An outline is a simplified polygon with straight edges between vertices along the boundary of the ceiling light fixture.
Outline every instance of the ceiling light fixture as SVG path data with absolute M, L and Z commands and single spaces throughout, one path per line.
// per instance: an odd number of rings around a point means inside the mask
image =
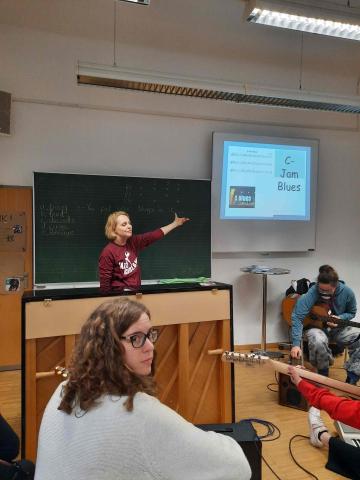
M 148 5 L 150 4 L 150 0 L 120 0 L 118 1 L 130 2 L 128 3 L 133 3 L 141 5 Z
M 306 0 L 247 0 L 247 4 L 244 13 L 244 17 L 248 22 L 317 34 L 360 41 L 360 9 L 353 7 L 330 4 L 320 0 L 316 2 L 310 2 Z
M 243 103 L 272 106 L 360 114 L 360 98 L 356 96 L 345 96 L 320 93 L 303 90 L 294 90 L 218 80 L 214 80 L 203 78 L 187 77 L 164 73 L 126 69 L 118 66 L 101 65 L 90 63 L 79 63 L 77 71 L 77 84 L 82 85 L 89 85 L 173 95 L 226 101 L 236 103 Z

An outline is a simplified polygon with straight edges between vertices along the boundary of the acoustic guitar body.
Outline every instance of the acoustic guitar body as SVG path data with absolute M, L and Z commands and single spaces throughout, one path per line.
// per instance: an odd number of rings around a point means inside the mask
M 326 306 L 322 305 L 314 305 L 311 310 L 310 315 L 306 316 L 303 323 L 304 327 L 310 326 L 314 328 L 322 329 L 326 325 L 326 321 L 331 321 L 331 317 L 329 317 Z M 284 298 L 282 302 L 282 314 L 285 321 L 286 321 L 290 327 L 292 324 L 291 316 L 294 308 L 297 301 L 300 296 L 299 294 L 293 294 Z

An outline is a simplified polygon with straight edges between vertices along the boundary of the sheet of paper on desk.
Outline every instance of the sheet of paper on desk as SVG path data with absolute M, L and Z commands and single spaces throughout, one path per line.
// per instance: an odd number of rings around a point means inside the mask
M 283 274 L 290 273 L 290 270 L 282 268 L 273 268 L 268 272 L 275 275 L 279 275 Z
M 241 270 L 245 272 L 258 273 L 265 273 L 270 270 L 270 267 L 265 266 L 261 265 L 250 265 L 250 266 L 242 268 Z

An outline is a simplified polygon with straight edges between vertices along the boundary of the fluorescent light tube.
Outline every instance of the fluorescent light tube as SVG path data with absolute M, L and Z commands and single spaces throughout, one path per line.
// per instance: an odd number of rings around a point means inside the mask
M 346 7 L 339 8 L 332 10 L 324 9 L 319 6 L 311 6 L 306 3 L 286 1 L 281 2 L 268 0 L 250 0 L 245 11 L 245 17 L 248 22 L 261 24 L 276 27 L 335 37 L 360 41 L 360 17 L 352 15 L 350 10 Z
M 272 87 L 213 79 L 183 76 L 162 72 L 129 69 L 117 66 L 103 65 L 91 63 L 79 62 L 77 69 L 77 85 L 86 85 L 124 89 L 163 94 L 219 100 L 232 102 L 284 107 L 360 114 L 360 96 L 346 96 L 335 94 L 324 94 L 324 92 L 311 92 L 304 90 L 296 90 Z
M 126 2 L 133 3 L 141 5 L 148 5 L 150 4 L 150 0 L 119 0 L 117 1 L 122 1 Z

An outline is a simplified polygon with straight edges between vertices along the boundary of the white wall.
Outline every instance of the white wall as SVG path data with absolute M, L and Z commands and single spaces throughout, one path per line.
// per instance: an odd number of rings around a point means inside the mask
M 260 341 L 261 297 L 261 278 L 240 273 L 240 267 L 254 263 L 291 268 L 291 275 L 268 278 L 268 342 L 286 339 L 286 330 L 279 314 L 281 298 L 291 279 L 306 276 L 313 279 L 320 264 L 329 263 L 335 266 L 341 275 L 360 298 L 359 255 L 360 222 L 358 217 L 360 164 L 358 159 L 359 137 L 357 117 L 349 115 L 331 114 L 229 104 L 222 102 L 164 96 L 75 85 L 75 67 L 78 59 L 108 64 L 111 60 L 111 41 L 51 33 L 20 26 L 0 25 L 0 89 L 12 92 L 14 98 L 12 114 L 12 137 L 0 137 L 0 183 L 6 185 L 32 185 L 32 171 L 47 171 L 190 178 L 211 178 L 211 138 L 214 131 L 320 139 L 317 240 L 317 251 L 309 254 L 276 254 L 266 257 L 242 253 L 213 256 L 213 279 L 234 285 L 235 344 L 256 343 Z M 126 66 L 156 65 L 155 70 L 173 71 L 181 65 L 192 75 L 223 72 L 222 78 L 235 79 L 241 70 L 240 57 L 222 58 L 219 51 L 213 56 L 207 56 L 201 51 L 190 52 L 186 49 L 173 52 L 136 44 L 131 46 L 121 43 L 121 54 L 127 59 Z M 289 86 L 297 75 L 297 68 L 291 68 L 292 58 L 285 55 L 284 65 L 275 65 L 268 71 L 272 81 Z M 243 51 L 247 77 L 258 81 L 258 73 L 269 69 L 268 65 L 249 56 Z M 316 67 L 311 82 L 319 87 L 327 77 Z M 330 88 L 340 91 L 342 73 L 338 73 L 330 82 Z M 251 46 L 252 50 L 262 51 L 263 37 L 260 44 Z

